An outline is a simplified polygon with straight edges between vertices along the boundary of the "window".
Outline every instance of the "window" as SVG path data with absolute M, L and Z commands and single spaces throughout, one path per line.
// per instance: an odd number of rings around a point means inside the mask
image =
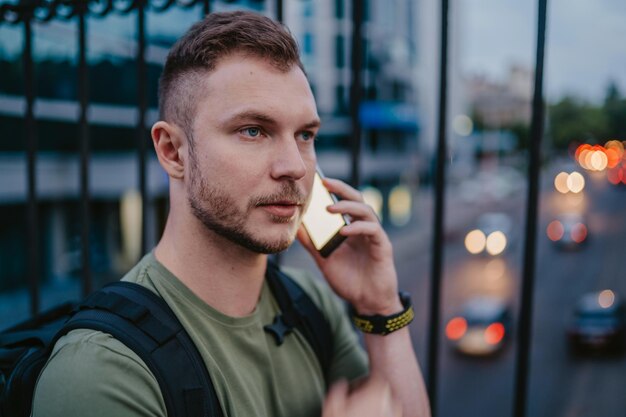
M 338 19 L 343 19 L 345 14 L 344 1 L 345 0 L 335 0 L 335 17 Z
M 339 114 L 343 114 L 347 113 L 348 109 L 346 97 L 346 88 L 342 85 L 337 85 L 335 88 L 335 111 Z
M 344 68 L 345 66 L 345 56 L 344 37 L 341 35 L 337 35 L 335 39 L 336 63 L 336 67 L 339 68 Z
M 314 51 L 314 38 L 313 34 L 306 32 L 308 33 L 304 33 L 303 38 L 303 50 L 304 54 L 308 55 L 312 55 Z

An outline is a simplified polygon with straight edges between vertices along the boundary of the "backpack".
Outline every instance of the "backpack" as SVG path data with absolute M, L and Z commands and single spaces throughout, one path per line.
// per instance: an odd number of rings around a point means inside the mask
M 116 282 L 106 286 L 92 294 L 79 304 L 65 303 L 0 333 L 0 417 L 26 417 L 30 415 L 34 390 L 39 375 L 59 338 L 75 329 L 94 329 L 110 334 L 136 353 L 146 364 L 159 383 L 169 417 L 222 417 L 223 413 L 206 367 L 193 342 L 165 301 L 150 290 L 138 284 L 127 282 Z M 284 337 L 295 329 L 302 333 L 314 351 L 326 376 L 332 355 L 332 335 L 330 326 L 324 315 L 301 287 L 272 262 L 268 262 L 266 277 L 271 290 L 281 310 L 272 324 L 265 326 L 265 330 L 274 336 L 278 345 L 282 344 Z

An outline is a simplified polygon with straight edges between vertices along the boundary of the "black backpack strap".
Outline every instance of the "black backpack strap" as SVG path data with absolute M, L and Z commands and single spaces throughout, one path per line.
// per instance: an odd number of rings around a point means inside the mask
M 138 284 L 127 282 L 116 282 L 105 287 L 88 297 L 59 333 L 57 338 L 74 329 L 95 329 L 110 334 L 136 353 L 146 364 L 159 383 L 169 417 L 217 417 L 223 415 L 215 390 L 203 360 L 193 342 L 165 301 L 150 290 Z
M 267 332 L 274 333 L 270 328 L 280 322 L 284 323 L 286 332 L 294 327 L 301 332 L 313 349 L 317 357 L 328 383 L 328 374 L 331 365 L 333 349 L 333 335 L 327 319 L 310 297 L 293 279 L 279 269 L 275 263 L 268 261 L 268 265 L 266 277 L 271 290 L 282 312 L 282 317 L 278 316 L 273 326 L 266 326 Z M 278 344 L 282 343 L 281 336 L 275 334 Z

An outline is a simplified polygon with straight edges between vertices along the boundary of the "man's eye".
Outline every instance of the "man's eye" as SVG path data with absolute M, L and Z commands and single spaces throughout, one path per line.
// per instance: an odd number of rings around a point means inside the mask
M 257 137 L 261 135 L 261 129 L 256 127 L 250 127 L 243 129 L 240 131 L 250 137 Z
M 310 141 L 314 139 L 315 139 L 315 133 L 306 131 L 301 133 L 301 138 L 305 141 Z

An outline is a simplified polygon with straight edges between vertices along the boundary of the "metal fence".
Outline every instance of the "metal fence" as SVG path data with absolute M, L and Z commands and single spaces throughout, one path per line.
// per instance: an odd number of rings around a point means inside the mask
M 189 8 L 201 5 L 204 14 L 211 12 L 211 2 L 207 0 L 24 0 L 17 3 L 4 3 L 0 5 L 0 25 L 22 26 L 24 39 L 22 52 L 23 60 L 24 94 L 26 101 L 24 125 L 27 148 L 28 276 L 31 314 L 36 314 L 40 308 L 40 295 L 39 280 L 41 262 L 39 248 L 39 221 L 36 173 L 38 146 L 37 121 L 34 114 L 36 92 L 33 53 L 33 24 L 61 20 L 78 22 L 78 82 L 80 157 L 80 189 L 82 265 L 82 295 L 90 293 L 94 287 L 90 262 L 90 179 L 89 175 L 90 137 L 87 113 L 89 102 L 87 26 L 89 19 L 98 19 L 110 14 L 135 15 L 137 32 L 136 68 L 137 74 L 136 107 L 138 111 L 136 130 L 136 142 L 140 193 L 142 197 L 142 252 L 146 251 L 146 158 L 148 134 L 146 125 L 147 101 L 146 27 L 145 20 L 146 11 L 164 12 L 172 8 Z M 522 290 L 519 315 L 513 415 L 517 417 L 526 415 L 527 392 L 531 328 L 539 181 L 540 144 L 543 132 L 543 64 L 545 37 L 547 0 L 538 0 L 536 61 L 530 144 Z M 440 315 L 441 284 L 443 253 L 445 171 L 448 80 L 448 66 L 449 0 L 441 0 L 438 133 L 434 195 L 435 213 L 432 248 L 430 311 L 428 340 L 427 385 L 434 416 L 436 410 Z M 362 94 L 362 37 L 364 2 L 352 0 L 352 26 L 350 112 L 352 124 L 351 144 L 351 184 L 360 184 L 361 139 L 362 133 L 358 115 Z M 275 17 L 282 22 L 283 16 L 283 0 L 274 0 Z

